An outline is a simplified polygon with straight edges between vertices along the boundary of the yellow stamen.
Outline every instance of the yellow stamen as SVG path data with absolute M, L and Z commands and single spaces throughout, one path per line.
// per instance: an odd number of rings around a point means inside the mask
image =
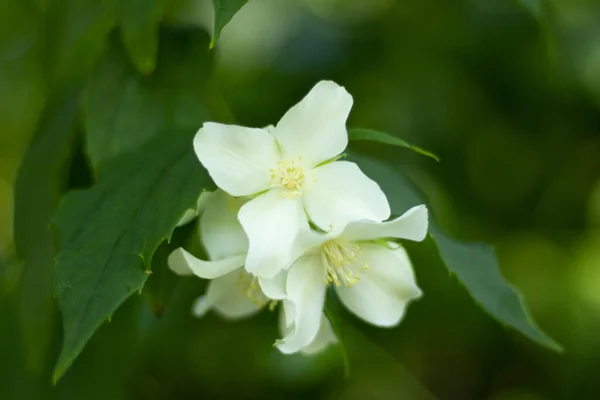
M 340 239 L 336 239 L 327 242 L 322 246 L 321 255 L 321 260 L 327 272 L 325 282 L 328 284 L 332 283 L 338 286 L 344 285 L 348 287 L 360 282 L 359 271 L 370 269 L 358 244 L 346 242 Z
M 284 189 L 283 193 L 286 197 L 293 198 L 302 194 L 302 190 L 305 182 L 305 174 L 301 157 L 298 157 L 298 161 L 281 160 L 276 163 L 276 167 L 270 170 L 271 187 L 280 187 Z
M 260 309 L 268 305 L 269 310 L 273 311 L 276 306 L 278 301 L 267 298 L 262 291 L 258 283 L 258 278 L 243 272 L 240 272 L 237 284 L 245 295 Z

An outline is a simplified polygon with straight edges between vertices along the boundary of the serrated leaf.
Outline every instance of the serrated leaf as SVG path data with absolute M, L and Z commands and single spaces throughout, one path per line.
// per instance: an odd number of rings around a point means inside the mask
M 450 272 L 456 275 L 459 280 L 478 304 L 493 317 L 500 322 L 516 330 L 535 342 L 555 351 L 562 351 L 561 346 L 548 336 L 535 324 L 518 291 L 502 276 L 497 259 L 491 246 L 481 243 L 461 243 L 450 238 L 439 226 L 433 217 L 430 208 L 429 229 L 430 234 L 436 242 L 441 258 Z M 366 174 L 377 182 L 388 197 L 393 214 L 398 215 L 416 205 L 427 203 L 414 185 L 400 173 L 381 162 L 356 153 L 351 153 L 348 158 L 357 163 Z
M 215 46 L 220 36 L 222 30 L 230 21 L 233 17 L 242 7 L 248 0 L 213 0 L 214 15 L 213 30 L 210 46 L 211 50 Z
M 56 222 L 60 243 L 60 251 L 56 258 L 56 290 L 59 306 L 63 315 L 64 334 L 63 347 L 54 372 L 55 382 L 64 374 L 96 330 L 131 295 L 141 290 L 148 276 L 152 255 L 163 240 L 168 239 L 185 211 L 195 206 L 201 191 L 210 185 L 210 180 L 193 152 L 191 134 L 161 134 L 136 151 L 117 158 L 100 171 L 97 184 L 89 189 L 72 192 L 65 197 L 56 216 Z
M 156 67 L 158 51 L 159 33 L 159 26 L 165 5 L 166 0 L 121 0 L 117 5 L 117 13 L 121 28 L 121 32 L 124 44 L 134 64 L 140 73 L 147 75 L 152 74 Z
M 208 117 L 206 83 L 209 73 L 212 57 L 206 50 L 207 34 L 199 29 L 186 30 L 164 29 L 160 37 L 161 44 L 157 69 L 151 77 L 144 77 L 138 73 L 129 61 L 117 36 L 112 38 L 109 50 L 89 81 L 84 106 L 86 133 L 86 149 L 96 170 L 107 160 L 142 145 L 161 131 L 175 129 L 188 129 L 197 130 Z
M 418 153 L 432 158 L 439 162 L 439 158 L 432 153 L 419 147 L 412 145 L 405 141 L 399 138 L 386 133 L 368 129 L 356 128 L 348 129 L 349 140 L 366 140 L 371 141 L 407 148 Z
M 54 288 L 54 239 L 49 225 L 65 186 L 67 177 L 66 167 L 71 157 L 76 129 L 79 101 L 79 89 L 56 102 L 57 106 L 48 110 L 41 120 L 38 131 L 25 155 L 18 172 L 15 187 L 15 204 L 14 237 L 16 254 L 23 266 L 20 289 L 20 326 L 24 350 L 26 366 L 31 372 L 40 373 L 44 367 L 47 349 L 50 342 L 56 307 L 53 296 Z
M 167 261 L 168 257 L 174 250 L 187 244 L 187 239 L 191 236 L 193 231 L 197 231 L 197 224 L 190 223 L 175 230 L 169 243 L 162 243 L 156 251 L 152 260 L 152 272 L 144 288 L 143 294 L 148 301 L 153 313 L 157 318 L 161 318 L 164 311 L 180 279 L 169 267 Z

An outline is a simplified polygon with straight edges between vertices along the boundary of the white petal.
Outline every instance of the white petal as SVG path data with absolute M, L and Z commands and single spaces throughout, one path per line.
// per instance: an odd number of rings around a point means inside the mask
M 338 155 L 347 147 L 348 137 L 345 125 L 353 103 L 352 96 L 342 87 L 331 81 L 321 81 L 314 86 L 304 99 L 290 109 L 279 121 L 274 131 L 274 135 L 283 147 L 285 156 L 295 158 L 301 155 L 307 166 L 312 167 Z
M 333 330 L 330 322 L 325 315 L 322 315 L 321 323 L 319 331 L 317 335 L 313 341 L 307 346 L 300 351 L 305 354 L 310 355 L 318 353 L 324 350 L 331 344 L 334 344 L 338 342 L 338 340 Z
M 208 279 L 213 279 L 224 275 L 243 266 L 246 258 L 245 254 L 238 255 L 228 258 L 216 261 L 206 261 L 198 259 L 182 248 L 178 248 L 169 255 L 168 260 L 169 267 L 176 273 L 183 275 L 189 275 L 193 274 L 201 278 Z
M 189 254 L 183 248 L 178 248 L 171 253 L 168 257 L 167 262 L 170 269 L 175 273 L 182 276 L 189 276 L 193 275 L 193 272 L 189 265 L 185 253 Z
M 208 286 L 206 295 L 195 303 L 193 311 L 194 315 L 201 316 L 210 309 L 214 309 L 218 314 L 227 319 L 239 319 L 253 314 L 260 310 L 259 304 L 248 296 L 246 292 L 246 284 L 251 277 L 240 268 L 211 281 Z M 256 296 L 263 296 L 264 297 L 261 293 L 257 293 Z
M 227 258 L 244 253 L 248 252 L 248 239 L 241 225 L 238 220 L 237 215 L 245 200 L 230 196 L 221 190 L 217 190 L 205 203 L 205 210 L 200 220 L 199 226 L 201 239 L 208 256 L 212 260 Z
M 209 191 L 203 191 L 200 195 L 197 202 L 197 208 L 198 214 L 202 214 L 206 208 L 206 207 L 210 202 L 210 201 L 216 193 L 221 192 L 218 188 L 217 190 L 211 192 Z
M 286 288 L 287 270 L 283 270 L 272 278 L 268 278 L 258 277 L 258 281 L 261 288 L 264 294 L 271 299 L 278 300 L 283 300 L 286 296 Z
M 406 239 L 416 241 L 421 241 L 427 236 L 428 222 L 428 212 L 425 205 L 419 205 L 408 210 L 401 216 L 391 221 L 383 222 L 359 221 L 349 223 L 345 229 L 341 236 L 348 241 L 362 241 L 375 240 L 383 238 L 391 238 Z
M 382 221 L 390 217 L 390 208 L 386 197 L 376 182 L 367 177 L 353 162 L 339 161 L 323 165 L 315 169 L 315 180 L 304 196 L 304 205 L 309 217 L 317 226 L 326 231 L 333 229 L 342 229 L 351 221 L 363 220 Z
M 285 197 L 279 189 L 273 189 L 251 200 L 241 208 L 238 217 L 249 239 L 249 247 L 246 267 L 247 271 L 261 277 L 272 278 L 282 269 L 288 267 L 293 260 L 293 256 L 296 252 L 295 248 L 296 238 L 300 230 L 305 228 L 308 224 L 299 200 Z
M 321 262 L 320 255 L 312 253 L 299 258 L 290 269 L 286 287 L 288 299 L 294 304 L 294 322 L 293 327 L 283 339 L 276 341 L 276 345 L 281 352 L 287 354 L 299 351 L 314 341 L 320 327 L 326 289 L 324 268 Z
M 205 205 L 208 201 L 208 199 L 212 196 L 214 192 L 204 191 L 206 192 L 202 192 L 197 201 L 196 209 L 190 209 L 186 211 L 180 220 L 177 225 L 179 227 L 184 225 L 188 223 L 194 219 L 200 214 L 201 214 L 204 209 Z
M 208 299 L 206 295 L 205 295 L 198 297 L 194 302 L 192 308 L 192 313 L 195 317 L 199 318 L 202 317 L 207 314 L 210 310 L 212 306 L 213 305 L 208 303 Z
M 404 248 L 400 247 L 393 250 L 383 245 L 371 243 L 363 243 L 361 249 L 370 269 L 365 271 L 361 271 L 359 282 L 350 287 L 341 286 L 335 288 L 338 295 L 347 308 L 362 319 L 377 326 L 388 327 L 397 325 L 403 317 L 407 304 L 412 300 L 421 296 L 421 292 L 416 283 L 412 269 L 412 266 Z
M 286 336 L 290 332 L 291 326 L 292 328 L 294 323 L 295 317 L 295 309 L 294 305 L 291 301 L 287 300 L 283 300 L 281 303 L 282 305 L 281 309 L 283 324 L 279 326 L 282 328 L 281 332 L 282 336 Z
M 191 209 L 187 209 L 181 218 L 176 227 L 180 227 L 190 222 L 197 217 L 198 214 L 196 210 Z
M 325 349 L 330 344 L 337 343 L 338 341 L 334 333 L 329 320 L 322 313 L 320 328 L 314 340 L 299 351 L 307 355 L 315 354 Z M 279 329 L 282 336 L 286 336 L 294 330 L 295 309 L 293 303 L 288 300 L 283 300 L 280 308 Z
M 263 129 L 249 128 L 238 126 L 213 123 L 205 123 L 194 138 L 194 148 L 199 159 L 219 188 L 234 196 L 242 196 L 251 195 L 267 189 L 270 182 L 270 169 L 274 167 L 279 157 L 279 150 L 276 142 L 271 134 Z

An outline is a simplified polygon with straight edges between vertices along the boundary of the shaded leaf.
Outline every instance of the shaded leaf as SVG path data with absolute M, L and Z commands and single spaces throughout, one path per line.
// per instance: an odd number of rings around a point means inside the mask
M 145 75 L 150 75 L 154 70 L 156 66 L 158 52 L 159 34 L 159 25 L 165 5 L 165 0 L 123 0 L 117 3 L 117 12 L 120 23 L 122 36 L 125 47 L 138 71 Z
M 429 233 L 436 242 L 441 258 L 450 272 L 454 273 L 470 294 L 483 309 L 500 322 L 516 330 L 537 343 L 553 350 L 560 351 L 562 347 L 537 327 L 525 305 L 520 294 L 502 275 L 493 248 L 487 244 L 479 243 L 461 243 L 450 238 L 439 226 L 431 214 L 430 208 Z M 351 153 L 348 158 L 352 161 L 356 162 L 365 173 L 377 182 L 388 197 L 393 214 L 398 215 L 416 205 L 427 203 L 412 182 L 403 177 L 401 173 L 380 162 L 366 156 L 355 153 Z
M 167 260 L 172 251 L 187 244 L 188 240 L 197 230 L 197 223 L 190 223 L 175 230 L 169 243 L 162 243 L 156 251 L 152 260 L 152 272 L 144 288 L 143 294 L 150 304 L 152 312 L 157 318 L 161 318 L 164 311 L 177 285 L 180 280 L 178 275 L 171 271 L 168 265 Z
M 219 38 L 221 31 L 230 21 L 233 17 L 242 7 L 248 0 L 213 0 L 214 15 L 213 30 L 210 46 L 211 50 L 215 45 Z
M 194 207 L 200 192 L 210 184 L 210 180 L 193 153 L 191 134 L 161 134 L 136 151 L 117 158 L 100 171 L 97 184 L 89 189 L 72 192 L 65 197 L 56 216 L 56 224 L 60 241 L 60 251 L 56 259 L 56 289 L 59 305 L 63 315 L 64 334 L 63 347 L 54 372 L 54 382 L 58 380 L 69 367 L 98 327 L 132 294 L 141 290 L 148 276 L 152 256 L 161 242 L 170 237 L 178 222 L 187 209 Z
M 110 48 L 90 80 L 86 95 L 84 107 L 87 141 L 86 146 L 93 165 L 96 169 L 107 160 L 142 145 L 159 132 L 174 129 L 190 129 L 197 130 L 208 117 L 206 85 L 212 58 L 206 50 L 207 35 L 199 29 L 189 30 L 164 29 L 161 34 L 161 49 L 157 68 L 152 77 L 145 77 L 139 74 L 130 63 L 118 38 L 113 37 Z
M 68 175 L 66 170 L 72 153 L 78 112 L 79 89 L 56 102 L 57 106 L 47 111 L 25 156 L 18 172 L 15 187 L 15 205 L 14 234 L 16 254 L 23 266 L 21 282 L 20 315 L 20 324 L 22 339 L 24 345 L 26 368 L 36 373 L 41 373 L 45 363 L 46 352 L 52 338 L 56 305 L 53 296 L 54 254 L 54 240 L 49 225 L 53 214 L 64 191 Z
M 8 254 L 4 254 L 0 259 L 0 307 L 5 299 L 13 293 L 19 282 L 21 277 L 23 266 L 17 259 L 13 250 Z
M 439 162 L 439 158 L 432 153 L 419 147 L 412 145 L 397 137 L 378 131 L 367 129 L 353 128 L 348 130 L 349 140 L 367 140 L 407 148 L 418 153 L 432 158 Z
M 360 330 L 360 326 L 365 327 L 362 323 L 354 323 L 357 319 L 352 317 L 348 318 L 352 314 L 345 310 L 338 298 L 329 290 L 325 308 L 325 312 L 334 327 L 335 333 L 338 339 L 345 369 L 346 378 L 338 388 L 335 398 L 343 399 L 347 398 L 368 399 L 388 398 L 390 393 L 396 394 L 395 398 L 417 400 L 431 400 L 436 399 L 417 378 L 411 375 L 403 365 L 389 352 L 376 343 Z M 377 385 L 372 384 L 374 374 L 376 378 Z
M 49 3 L 47 14 L 48 23 L 45 50 L 47 69 L 51 76 L 51 83 L 59 87 L 68 87 L 71 82 L 85 79 L 96 63 L 105 47 L 107 34 L 116 26 L 115 9 L 115 0 L 56 0 Z

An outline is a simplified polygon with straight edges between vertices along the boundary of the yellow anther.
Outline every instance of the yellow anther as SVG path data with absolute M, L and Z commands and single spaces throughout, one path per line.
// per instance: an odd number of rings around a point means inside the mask
M 349 287 L 359 282 L 360 279 L 359 274 L 360 270 L 365 270 L 369 269 L 360 247 L 356 244 L 349 243 L 339 239 L 326 242 L 322 247 L 321 252 L 321 259 L 327 273 L 324 281 L 328 284 L 332 283 L 338 286 L 344 285 Z
M 268 305 L 269 310 L 273 311 L 278 302 L 278 301 L 267 298 L 262 291 L 258 283 L 258 279 L 246 273 L 240 272 L 238 279 L 237 284 L 248 299 L 250 299 L 259 309 L 264 307 Z
M 276 163 L 276 167 L 270 170 L 271 187 L 280 187 L 286 190 L 284 190 L 283 194 L 288 197 L 293 198 L 301 194 L 305 182 L 305 174 L 301 157 L 298 157 L 298 161 L 281 160 Z

